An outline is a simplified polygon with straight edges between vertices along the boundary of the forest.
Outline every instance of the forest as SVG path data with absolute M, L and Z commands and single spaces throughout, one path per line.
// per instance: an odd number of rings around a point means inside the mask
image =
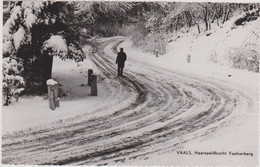
M 146 51 L 161 55 L 165 54 L 168 43 L 172 40 L 174 33 L 181 31 L 185 33 L 196 26 L 197 34 L 210 32 L 213 24 L 220 27 L 227 21 L 235 15 L 246 13 L 244 16 L 235 21 L 235 26 L 243 25 L 245 21 L 250 21 L 255 20 L 259 17 L 260 3 L 213 3 L 157 2 L 133 2 L 71 1 L 3 1 L 3 70 L 2 68 L 4 105 L 10 104 L 10 98 L 25 94 L 39 94 L 46 93 L 46 81 L 51 78 L 52 70 L 53 56 L 57 56 L 63 60 L 71 59 L 77 62 L 83 61 L 88 56 L 83 54 L 82 47 L 85 45 L 95 46 L 96 44 L 92 39 L 97 37 L 128 36 L 132 38 L 136 47 L 140 47 Z M 256 56 L 252 57 L 257 68 L 251 71 L 259 72 L 259 49 L 254 48 L 251 52 Z M 259 32 L 253 32 L 259 38 Z

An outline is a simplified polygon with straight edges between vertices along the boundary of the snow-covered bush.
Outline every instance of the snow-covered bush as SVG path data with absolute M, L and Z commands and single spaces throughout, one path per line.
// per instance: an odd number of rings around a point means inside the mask
M 246 69 L 250 71 L 259 72 L 260 49 L 260 19 L 258 18 L 254 27 L 249 29 L 249 32 L 244 40 L 242 45 L 238 48 L 235 48 L 231 49 L 229 56 L 229 62 L 230 60 L 232 66 L 236 68 Z
M 152 53 L 155 55 L 158 53 L 160 55 L 166 54 L 168 42 L 171 36 L 171 34 L 166 32 L 163 29 L 159 31 L 146 31 L 146 29 L 142 29 L 141 26 L 137 28 L 133 27 L 130 28 L 132 29 L 129 29 L 131 36 L 132 41 L 133 39 L 133 45 L 136 47 L 140 47 L 143 51 Z
M 246 69 L 250 71 L 259 72 L 259 65 L 260 55 L 259 50 L 247 48 L 248 47 L 240 47 L 242 48 L 237 48 L 230 50 L 228 58 L 229 58 L 229 61 L 232 67 L 242 69 Z
M 22 62 L 20 59 L 9 57 L 5 57 L 7 58 L 3 58 L 3 67 L 2 71 L 3 83 L 3 99 L 4 105 L 9 105 L 11 102 L 12 97 L 15 96 L 16 98 L 16 100 L 18 100 L 18 96 L 24 89 L 25 83 L 23 77 L 21 77 L 21 72 L 23 71 L 23 67 Z
M 77 49 L 78 47 L 74 44 L 70 43 L 68 47 L 68 58 L 71 59 L 72 59 L 77 62 L 83 61 L 86 57 L 81 50 Z
M 168 35 L 165 31 L 164 33 L 158 32 L 160 33 L 150 33 L 145 39 L 145 47 L 144 47 L 147 52 L 151 52 L 155 54 L 156 54 L 156 52 L 161 55 L 166 53 L 166 50 L 168 42 Z

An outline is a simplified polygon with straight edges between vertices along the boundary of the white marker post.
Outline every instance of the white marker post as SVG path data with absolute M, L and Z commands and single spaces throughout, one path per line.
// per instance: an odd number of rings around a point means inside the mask
M 187 63 L 190 63 L 191 59 L 191 55 L 189 53 L 187 56 Z

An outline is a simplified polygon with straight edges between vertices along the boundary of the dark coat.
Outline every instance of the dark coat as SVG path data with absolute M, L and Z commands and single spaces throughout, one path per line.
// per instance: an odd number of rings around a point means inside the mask
M 119 67 L 124 67 L 124 64 L 126 60 L 127 59 L 126 54 L 125 52 L 119 52 L 117 56 L 116 63 L 116 65 L 117 63 Z

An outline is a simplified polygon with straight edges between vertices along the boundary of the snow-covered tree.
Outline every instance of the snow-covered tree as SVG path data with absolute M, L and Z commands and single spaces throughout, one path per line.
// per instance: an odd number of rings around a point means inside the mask
M 161 54 L 165 53 L 169 37 L 184 28 L 188 31 L 192 26 L 196 26 L 199 34 L 204 31 L 211 30 L 211 24 L 215 22 L 219 26 L 227 21 L 230 17 L 246 8 L 257 8 L 257 5 L 253 4 L 246 4 L 224 3 L 211 3 L 207 2 L 203 3 L 193 2 L 147 2 L 151 8 L 151 10 L 141 12 L 144 19 L 143 19 L 141 23 L 135 24 L 136 28 L 133 28 L 133 40 L 135 46 L 142 46 L 145 51 L 154 52 L 159 51 L 160 55 Z M 206 26 L 201 26 L 204 24 Z
M 95 35 L 99 34 L 103 36 L 108 36 L 117 35 L 119 31 L 123 28 L 124 25 L 128 25 L 132 23 L 136 23 L 140 21 L 143 17 L 142 13 L 150 9 L 150 3 L 138 2 L 131 2 L 99 1 L 88 1 L 90 2 L 82 1 L 75 1 L 70 3 L 75 5 L 74 12 L 75 18 L 77 23 L 72 26 L 77 27 L 84 25 L 87 30 L 89 31 L 91 36 L 95 36 Z
M 76 61 L 82 61 L 85 57 L 80 47 L 77 34 L 78 32 L 73 29 L 69 25 L 73 19 L 68 10 L 72 8 L 69 3 L 65 2 L 47 1 L 12 1 L 6 4 L 5 14 L 9 13 L 9 17 L 5 22 L 3 28 L 3 57 L 15 60 L 20 59 L 24 61 L 19 65 L 23 65 L 24 70 L 17 74 L 25 79 L 26 86 L 27 90 L 39 90 L 40 84 L 44 88 L 46 85 L 46 80 L 51 78 L 52 64 L 53 56 L 58 56 L 63 59 L 72 59 Z
M 22 64 L 24 70 L 19 72 L 19 76 L 23 77 L 26 85 L 25 92 L 39 92 L 41 86 L 43 91 L 46 91 L 46 80 L 51 79 L 53 56 L 57 56 L 64 60 L 68 59 L 72 59 L 78 62 L 84 60 L 85 56 L 81 49 L 81 43 L 85 43 L 86 39 L 96 35 L 99 27 L 108 24 L 119 26 L 127 22 L 132 22 L 138 20 L 137 16 L 141 13 L 142 7 L 145 3 L 131 2 L 102 2 L 74 1 L 35 1 L 30 0 L 26 1 L 4 1 L 4 15 L 3 38 L 3 57 L 16 60 L 21 59 Z M 105 32 L 110 27 L 108 26 L 103 32 Z

